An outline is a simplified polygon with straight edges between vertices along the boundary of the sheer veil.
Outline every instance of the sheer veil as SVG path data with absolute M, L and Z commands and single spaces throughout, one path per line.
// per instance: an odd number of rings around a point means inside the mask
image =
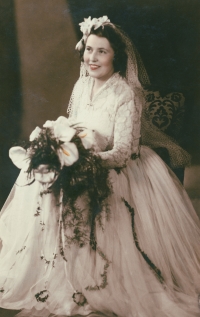
M 141 115 L 141 145 L 145 145 L 153 149 L 160 148 L 167 148 L 170 158 L 171 167 L 175 168 L 180 167 L 184 167 L 190 164 L 190 155 L 181 147 L 180 147 L 176 141 L 152 124 L 146 114 L 145 110 L 146 106 L 145 95 L 145 88 L 150 86 L 150 80 L 140 55 L 136 48 L 131 41 L 127 35 L 121 30 L 119 30 L 125 42 L 127 47 L 128 59 L 127 71 L 126 76 L 128 83 L 134 92 L 135 96 L 135 100 L 136 108 L 140 111 Z
M 96 29 L 99 27 L 104 27 L 104 25 L 108 24 L 115 29 L 116 33 L 120 35 L 123 41 L 126 45 L 126 52 L 128 56 L 127 64 L 126 77 L 127 82 L 134 93 L 134 100 L 137 113 L 141 119 L 141 127 L 139 124 L 134 131 L 141 130 L 141 139 L 140 144 L 147 146 L 153 149 L 158 148 L 167 148 L 170 158 L 171 167 L 175 168 L 188 166 L 190 162 L 190 155 L 185 150 L 180 147 L 176 141 L 152 124 L 147 116 L 145 112 L 146 105 L 145 96 L 145 88 L 150 86 L 150 80 L 140 55 L 133 43 L 126 33 L 118 26 L 110 22 L 107 16 L 104 16 L 98 19 L 94 18 L 92 21 L 90 17 L 80 24 L 83 35 L 82 39 L 76 44 L 76 49 L 80 50 L 83 41 L 85 42 L 90 33 L 92 26 Z M 78 96 L 81 96 L 81 92 L 84 86 L 85 80 L 88 74 L 83 62 L 81 62 L 80 72 L 80 76 L 79 80 L 75 86 L 71 96 L 67 111 L 67 113 L 71 116 L 74 110 L 72 106 L 75 98 L 78 100 Z

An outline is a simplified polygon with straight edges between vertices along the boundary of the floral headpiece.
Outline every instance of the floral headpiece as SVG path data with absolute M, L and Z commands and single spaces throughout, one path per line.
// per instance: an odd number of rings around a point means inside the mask
M 91 21 L 91 16 L 90 16 L 86 19 L 85 17 L 84 22 L 80 23 L 79 22 L 81 32 L 83 33 L 83 36 L 81 40 L 77 43 L 76 48 L 76 49 L 80 51 L 83 47 L 83 42 L 86 43 L 86 41 L 91 31 L 92 27 L 94 27 L 94 31 L 95 30 L 101 26 L 103 27 L 104 25 L 109 24 L 113 25 L 110 21 L 107 16 L 104 16 L 97 19 L 98 18 L 93 18 Z

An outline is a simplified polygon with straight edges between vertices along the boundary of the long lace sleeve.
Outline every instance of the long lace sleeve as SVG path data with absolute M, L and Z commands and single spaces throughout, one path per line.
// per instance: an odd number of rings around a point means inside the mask
M 140 135 L 140 112 L 136 108 L 134 102 L 134 97 L 131 100 L 121 105 L 118 110 L 116 114 L 114 129 L 114 142 L 112 150 L 98 153 L 104 162 L 103 165 L 109 168 L 125 167 L 133 152 L 136 153 L 138 152 L 139 143 Z

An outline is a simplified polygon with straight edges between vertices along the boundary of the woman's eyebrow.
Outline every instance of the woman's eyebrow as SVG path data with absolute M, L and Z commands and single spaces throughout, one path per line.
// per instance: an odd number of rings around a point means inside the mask
M 109 50 L 103 47 L 99 47 L 96 49 L 102 49 L 107 51 Z M 93 47 L 89 45 L 88 45 L 85 46 L 91 48 Z

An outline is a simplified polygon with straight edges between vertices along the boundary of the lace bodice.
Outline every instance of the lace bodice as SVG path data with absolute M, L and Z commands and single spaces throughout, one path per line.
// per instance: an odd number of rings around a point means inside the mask
M 125 167 L 132 153 L 138 153 L 139 140 L 140 136 L 140 115 L 135 106 L 134 101 L 134 96 L 132 90 L 126 82 L 119 74 L 115 73 L 99 90 L 94 96 L 92 102 L 90 98 L 93 85 L 94 79 L 90 77 L 80 78 L 74 88 L 70 104 L 70 109 L 68 110 L 71 123 L 77 123 L 82 127 L 95 130 L 97 134 L 97 142 L 99 146 L 99 154 L 104 161 L 104 165 L 110 168 L 121 167 Z

